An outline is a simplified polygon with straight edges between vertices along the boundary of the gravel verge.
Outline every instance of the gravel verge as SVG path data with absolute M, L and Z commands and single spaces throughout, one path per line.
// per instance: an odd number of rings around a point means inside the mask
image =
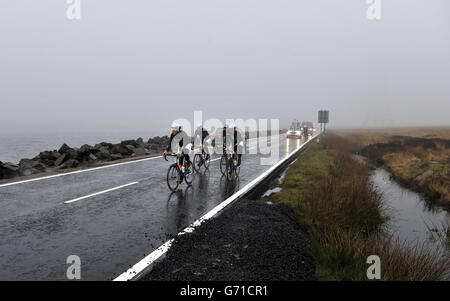
M 314 275 L 315 267 L 310 248 L 310 240 L 307 231 L 299 226 L 292 217 L 292 210 L 288 205 L 266 203 L 261 201 L 247 200 L 240 200 L 228 208 L 217 217 L 207 221 L 197 228 L 194 232 L 177 237 L 164 259 L 157 263 L 149 273 L 140 280 L 209 281 L 288 281 L 316 280 Z

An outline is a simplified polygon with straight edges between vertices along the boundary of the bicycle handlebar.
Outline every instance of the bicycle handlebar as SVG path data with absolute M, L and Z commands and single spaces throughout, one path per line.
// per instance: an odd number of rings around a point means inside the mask
M 178 154 L 165 154 L 167 155 L 163 155 L 164 159 L 167 161 L 168 161 L 167 158 L 167 156 L 176 157 L 178 157 Z

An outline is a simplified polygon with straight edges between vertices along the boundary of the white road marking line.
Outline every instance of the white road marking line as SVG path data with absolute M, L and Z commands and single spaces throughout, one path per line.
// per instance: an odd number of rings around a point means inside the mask
M 192 232 L 205 221 L 215 216 L 219 212 L 247 192 L 273 171 L 279 166 L 311 142 L 319 135 L 316 135 L 311 139 L 300 145 L 300 147 L 295 150 L 281 160 L 248 184 L 207 213 L 177 234 L 179 236 Z M 144 271 L 169 250 L 174 240 L 175 239 L 170 239 L 129 269 L 114 279 L 113 281 L 127 281 L 132 280 L 136 277 L 141 275 Z
M 104 166 L 87 169 L 64 173 L 53 175 L 42 177 L 26 180 L 9 183 L 3 184 L 0 185 L 0 188 L 19 184 L 43 180 L 54 178 L 64 176 L 86 172 L 98 170 L 114 167 L 123 165 L 135 163 L 160 158 L 162 158 L 162 156 L 156 156 L 158 157 L 153 157 L 142 159 L 131 161 L 113 164 Z
M 138 182 L 133 182 L 123 185 L 119 186 L 109 189 L 95 193 L 81 197 L 67 201 L 63 202 L 66 204 L 72 203 L 74 202 L 88 198 L 102 194 L 116 190 L 129 186 L 134 185 L 140 183 Z

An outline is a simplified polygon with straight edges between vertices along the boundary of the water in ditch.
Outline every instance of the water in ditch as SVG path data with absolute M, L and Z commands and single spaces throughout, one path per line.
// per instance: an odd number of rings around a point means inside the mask
M 402 187 L 392 179 L 387 171 L 381 168 L 372 171 L 371 176 L 371 180 L 379 192 L 382 192 L 390 218 L 388 226 L 388 231 L 394 236 L 413 245 L 417 243 L 421 245 L 424 243 L 426 246 L 438 251 L 449 252 L 448 245 L 445 239 L 445 234 L 446 225 L 450 225 L 450 216 L 449 212 L 431 204 L 422 198 L 421 195 L 410 190 Z

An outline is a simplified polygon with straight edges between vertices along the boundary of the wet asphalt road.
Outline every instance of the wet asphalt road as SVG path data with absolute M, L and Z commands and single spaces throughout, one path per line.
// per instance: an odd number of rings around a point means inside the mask
M 219 170 L 219 160 L 212 162 L 207 172 L 203 169 L 197 174 L 192 187 L 188 188 L 184 182 L 180 187 L 180 191 L 172 193 L 168 190 L 165 177 L 169 163 L 162 158 L 156 158 L 117 166 L 4 187 L 0 187 L 0 280 L 65 280 L 67 267 L 66 258 L 71 255 L 78 255 L 81 260 L 81 280 L 110 280 L 119 275 L 181 230 L 219 204 L 270 167 L 266 165 L 260 165 L 261 155 L 246 154 L 243 158 L 240 177 L 234 182 L 228 183 Z M 300 142 L 291 139 L 288 144 L 284 136 L 280 138 L 280 160 L 299 146 Z M 131 185 L 66 204 L 65 202 L 127 184 Z M 250 141 L 250 148 L 254 148 L 256 141 Z

